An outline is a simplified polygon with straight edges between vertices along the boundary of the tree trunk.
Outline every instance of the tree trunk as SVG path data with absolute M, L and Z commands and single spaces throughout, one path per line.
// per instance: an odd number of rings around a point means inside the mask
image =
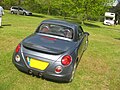
M 18 0 L 18 5 L 21 5 L 21 0 Z
M 48 6 L 47 14 L 50 15 L 50 6 Z

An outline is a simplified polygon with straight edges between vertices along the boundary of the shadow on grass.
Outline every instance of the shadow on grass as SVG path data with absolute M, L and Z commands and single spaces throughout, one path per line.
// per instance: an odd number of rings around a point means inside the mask
M 119 40 L 120 40 L 120 38 L 113 38 Z
M 32 17 L 34 17 L 45 18 L 45 16 L 41 15 L 33 14 Z
M 43 77 L 42 79 L 47 81 L 50 82 L 61 84 L 67 84 L 72 82 L 63 81 L 60 81 L 51 79 L 45 78 Z
M 5 24 L 1 26 L 0 27 L 0 28 L 4 28 L 4 26 L 11 26 L 11 24 Z
M 62 20 L 67 20 L 69 22 L 74 23 L 81 24 L 83 23 L 79 20 L 75 18 L 72 18 L 66 17 Z
M 4 26 L 13 26 L 10 24 L 3 24 L 5 25 L 1 25 Z
M 93 22 L 84 22 L 83 25 L 94 28 L 102 28 L 98 25 L 93 24 Z M 77 23 L 81 25 L 82 25 L 82 22 L 79 20 L 75 18 L 65 18 L 67 21 Z
M 85 23 L 83 24 L 89 27 L 96 28 L 102 28 L 98 25 L 97 25 L 89 23 Z

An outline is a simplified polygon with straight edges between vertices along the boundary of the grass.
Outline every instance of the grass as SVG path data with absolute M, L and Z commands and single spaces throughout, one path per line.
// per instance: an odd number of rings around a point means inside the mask
M 88 48 L 85 53 L 84 53 L 80 63 L 79 64 L 78 68 L 77 68 L 75 77 L 72 83 L 59 83 L 48 81 L 43 79 L 30 76 L 19 71 L 18 71 L 12 63 L 12 55 L 15 48 L 19 42 L 27 36 L 34 32 L 36 28 L 42 20 L 53 18 L 55 18 L 54 16 L 50 16 L 39 14 L 35 14 L 34 16 L 30 16 L 12 15 L 7 11 L 5 11 L 5 16 L 3 16 L 3 28 L 0 28 L 0 90 L 92 90 L 119 90 L 120 88 L 120 25 L 114 26 L 105 26 L 100 22 L 92 22 L 88 21 L 85 25 L 82 25 L 83 29 L 88 32 L 90 33 L 89 40 L 89 44 Z

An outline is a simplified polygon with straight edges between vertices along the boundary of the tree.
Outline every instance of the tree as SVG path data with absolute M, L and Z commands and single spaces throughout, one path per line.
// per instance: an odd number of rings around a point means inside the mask
M 13 0 L 2 0 L 2 5 L 3 5 L 7 8 L 9 8 L 13 5 L 18 5 L 23 6 L 29 10 L 35 12 L 47 14 L 52 15 L 59 15 L 65 17 L 75 17 L 84 22 L 84 20 L 93 19 L 98 19 L 101 15 L 105 14 L 104 13 L 108 8 L 107 4 L 109 3 L 107 2 L 111 0 L 56 0 L 58 1 L 54 0 L 15 0 L 17 1 Z
M 35 3 L 39 4 L 39 5 L 43 7 L 41 8 L 45 10 L 46 9 L 47 10 L 47 14 L 51 15 L 50 14 L 50 11 L 52 7 L 53 3 L 55 0 L 35 0 Z
M 75 8 L 73 10 L 73 17 L 75 15 L 76 16 L 81 20 L 84 22 L 84 20 L 91 19 L 96 17 L 97 18 L 103 14 L 106 10 L 108 8 L 106 6 L 107 0 L 77 0 L 75 1 L 76 0 L 73 1 L 75 6 L 74 5 Z

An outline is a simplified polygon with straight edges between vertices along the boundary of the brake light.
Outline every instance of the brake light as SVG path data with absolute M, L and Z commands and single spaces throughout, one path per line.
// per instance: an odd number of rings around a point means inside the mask
M 44 38 L 48 40 L 52 40 L 53 41 L 57 39 L 49 37 L 45 36 L 41 36 Z
M 18 46 L 17 46 L 15 51 L 17 52 L 15 53 L 18 53 L 21 47 L 19 43 Z
M 69 65 L 72 61 L 72 59 L 70 55 L 65 55 L 62 59 L 61 63 L 66 66 Z

